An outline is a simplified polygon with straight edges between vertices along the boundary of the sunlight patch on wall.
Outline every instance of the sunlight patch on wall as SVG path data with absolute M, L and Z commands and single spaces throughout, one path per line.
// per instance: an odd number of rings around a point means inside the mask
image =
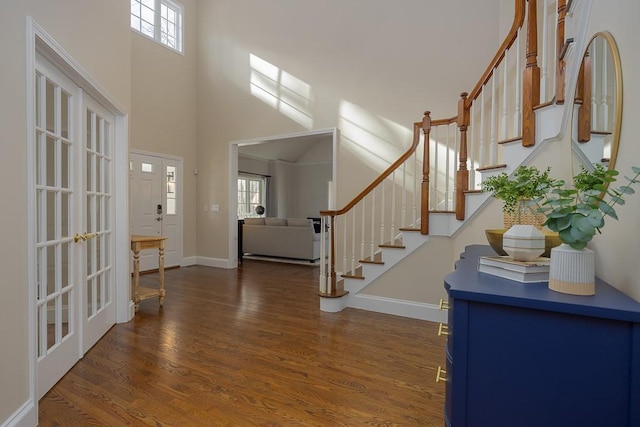
M 310 85 L 256 55 L 250 54 L 249 62 L 251 67 L 250 82 L 250 93 L 254 96 L 307 129 L 313 129 L 313 117 L 311 111 L 311 107 L 313 100 L 313 93 Z
M 339 115 L 339 127 L 341 131 L 342 146 L 347 150 L 351 151 L 367 165 L 377 172 L 382 172 L 390 165 L 410 146 L 412 138 L 412 131 L 406 127 L 385 118 L 372 114 L 367 110 L 358 105 L 343 99 L 340 104 Z

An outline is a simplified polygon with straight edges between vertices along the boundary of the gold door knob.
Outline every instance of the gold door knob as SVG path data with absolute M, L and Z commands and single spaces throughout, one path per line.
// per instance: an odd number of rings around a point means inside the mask
M 76 242 L 76 243 L 81 240 L 84 241 L 96 237 L 96 234 L 92 233 L 88 233 L 86 232 L 81 235 L 77 233 L 75 233 L 74 238 L 74 242 Z
M 438 336 L 447 336 L 449 335 L 448 324 L 439 323 L 438 334 Z
M 439 366 L 437 372 L 436 378 L 436 382 L 444 381 L 446 382 L 447 380 L 446 375 L 446 371 Z
M 439 308 L 441 310 L 447 310 L 449 309 L 449 305 L 448 301 L 446 301 L 442 299 L 440 299 Z

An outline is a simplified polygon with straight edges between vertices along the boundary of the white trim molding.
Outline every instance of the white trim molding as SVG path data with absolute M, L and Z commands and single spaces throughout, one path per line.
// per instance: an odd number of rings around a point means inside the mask
M 438 305 L 376 296 L 364 294 L 358 294 L 353 297 L 350 302 L 349 307 L 378 312 L 393 315 L 432 322 L 447 323 L 447 312 L 440 309 Z

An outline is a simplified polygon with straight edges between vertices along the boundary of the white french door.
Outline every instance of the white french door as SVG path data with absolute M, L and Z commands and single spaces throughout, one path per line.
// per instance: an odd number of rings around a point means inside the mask
M 113 167 L 114 125 L 115 117 L 90 97 L 85 96 L 83 112 L 84 118 L 83 124 L 85 176 L 83 181 L 85 194 L 84 201 L 83 229 L 87 231 L 83 267 L 83 353 L 92 347 L 108 330 L 115 322 L 114 279 L 113 261 L 114 257 L 113 208 L 112 190 Z
M 36 229 L 35 253 L 37 352 L 37 398 L 42 397 L 104 333 L 115 321 L 112 222 L 113 218 L 111 194 L 113 174 L 112 150 L 114 118 L 40 55 L 36 55 L 35 90 L 35 160 L 35 211 Z
M 182 160 L 164 157 L 144 153 L 132 152 L 130 156 L 130 230 L 131 234 L 166 237 L 165 248 L 165 267 L 180 266 L 182 259 Z M 158 254 L 154 251 L 142 251 L 140 255 L 140 271 L 158 269 Z

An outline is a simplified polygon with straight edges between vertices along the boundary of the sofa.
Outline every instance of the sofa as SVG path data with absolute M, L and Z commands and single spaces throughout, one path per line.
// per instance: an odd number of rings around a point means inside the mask
M 245 218 L 242 227 L 242 253 L 247 254 L 308 260 L 312 262 L 320 258 L 320 233 L 316 233 L 314 227 L 312 219 L 294 218 Z

